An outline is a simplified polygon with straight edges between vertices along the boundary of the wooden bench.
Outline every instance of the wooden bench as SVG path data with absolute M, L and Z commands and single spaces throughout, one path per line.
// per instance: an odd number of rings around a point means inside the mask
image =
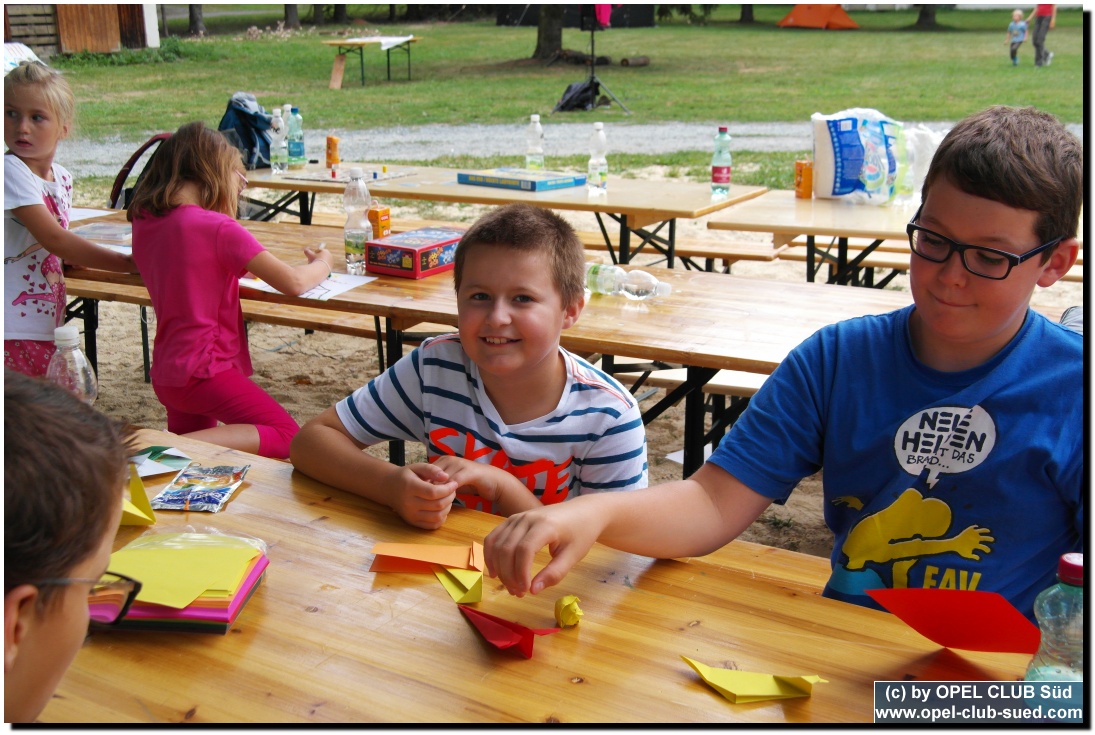
M 376 340 L 379 371 L 386 368 L 384 348 L 386 333 L 379 317 L 349 314 L 327 309 L 277 303 L 241 298 L 241 307 L 245 321 L 304 329 L 308 333 L 318 331 Z M 140 310 L 145 382 L 149 381 L 150 356 L 147 323 L 147 310 L 152 306 L 146 288 L 128 285 L 78 281 L 78 286 L 72 290 L 81 298 L 136 304 Z M 449 325 L 424 323 L 403 334 L 403 344 L 416 345 L 431 335 L 451 332 L 456 329 Z
M 909 269 L 912 255 L 906 242 L 905 251 L 900 253 L 876 250 L 867 255 L 860 264 L 863 267 L 890 269 L 894 271 L 904 272 Z M 800 262 L 808 262 L 808 248 L 804 245 L 792 245 L 780 252 L 779 259 Z M 1067 282 L 1084 282 L 1083 264 L 1079 261 L 1060 279 Z M 863 249 L 853 249 L 849 243 L 848 260 L 858 257 Z M 830 274 L 835 266 L 830 262 Z
M 911 250 L 907 239 L 887 239 L 881 241 L 874 252 L 907 253 Z M 853 237 L 848 239 L 849 252 L 854 250 L 859 251 L 874 243 L 874 239 Z M 817 236 L 815 240 L 815 245 L 818 249 L 823 250 L 835 245 L 836 238 Z M 793 247 L 800 246 L 807 247 L 807 238 L 799 235 L 788 244 Z M 1081 240 L 1076 262 L 1077 265 L 1082 265 L 1084 261 L 1082 242 Z
M 676 256 L 681 259 L 702 259 L 704 263 L 703 270 L 714 271 L 715 261 L 719 261 L 722 272 L 727 272 L 733 263 L 741 260 L 768 262 L 775 260 L 787 246 L 775 247 L 769 243 L 745 241 L 722 241 L 711 239 L 678 239 L 674 248 Z M 468 223 L 459 223 L 437 220 L 392 217 L 392 234 L 425 227 L 467 227 Z M 576 231 L 578 236 L 586 250 L 602 253 L 609 251 L 603 236 L 599 231 Z M 313 212 L 312 223 L 342 227 L 346 216 L 333 213 Z M 698 263 L 690 262 L 693 267 L 700 269 Z

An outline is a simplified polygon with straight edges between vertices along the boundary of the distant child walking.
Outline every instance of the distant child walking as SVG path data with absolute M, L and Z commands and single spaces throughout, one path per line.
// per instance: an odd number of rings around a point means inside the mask
M 285 409 L 249 378 L 252 371 L 239 297 L 239 278 L 249 271 L 284 294 L 298 295 L 319 284 L 331 274 L 331 252 L 304 248 L 308 263 L 291 267 L 269 252 L 235 220 L 239 197 L 247 185 L 239 152 L 218 132 L 195 122 L 186 124 L 161 145 L 136 190 L 127 215 L 133 224 L 133 257 L 147 287 L 158 321 L 150 376 L 157 396 L 167 410 L 168 430 L 224 446 L 280 459 L 288 457 L 290 442 L 300 427 Z
M 1017 9 L 1012 12 L 1012 20 L 1009 24 L 1007 30 L 1007 41 L 1010 45 L 1010 57 L 1013 65 L 1018 65 L 1018 57 L 1017 55 L 1019 48 L 1026 39 L 1028 27 L 1026 20 L 1024 20 L 1022 10 Z
M 37 61 L 24 61 L 6 75 L 4 82 L 5 137 L 4 176 L 4 365 L 31 376 L 44 375 L 54 350 L 54 329 L 64 323 L 66 299 L 63 262 L 118 272 L 133 272 L 135 268 L 130 258 L 97 245 L 67 230 L 74 182 L 70 173 L 54 161 L 58 142 L 67 136 L 75 117 L 75 99 L 68 84 L 59 72 Z

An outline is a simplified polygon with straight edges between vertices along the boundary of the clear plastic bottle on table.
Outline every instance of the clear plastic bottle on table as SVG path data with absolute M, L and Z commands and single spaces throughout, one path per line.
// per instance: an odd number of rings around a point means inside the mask
M 711 163 L 711 195 L 713 199 L 723 199 L 728 197 L 731 182 L 732 160 L 730 149 L 731 136 L 729 135 L 727 126 L 720 126 L 714 140 L 714 151 Z
M 622 295 L 631 300 L 643 300 L 654 297 L 668 296 L 673 290 L 668 283 L 661 282 L 648 272 L 636 269 L 626 270 L 618 266 L 594 263 L 587 263 L 586 268 L 585 286 L 593 293 L 612 295 Z
M 288 152 L 290 169 L 300 169 L 306 167 L 307 159 L 305 148 L 305 139 L 303 125 L 303 119 L 297 107 L 292 107 L 288 123 Z
M 285 173 L 288 169 L 288 147 L 286 123 L 279 108 L 275 108 L 272 113 L 270 136 L 270 155 L 272 174 L 277 175 Z
M 344 242 L 347 273 L 351 275 L 365 275 L 365 243 L 372 239 L 372 228 L 367 215 L 371 200 L 365 181 L 363 170 L 359 167 L 354 167 L 349 170 L 350 179 L 344 191 L 343 202 L 347 218 L 344 230 Z
M 591 155 L 588 163 L 587 182 L 588 191 L 592 194 L 604 194 L 607 190 L 607 176 L 608 172 L 607 155 L 607 143 L 602 122 L 594 122 L 590 142 Z
M 1041 634 L 1040 647 L 1028 667 L 1024 679 L 1028 681 L 1083 681 L 1084 651 L 1084 612 L 1083 553 L 1066 553 L 1060 557 L 1057 573 L 1058 583 L 1041 592 L 1034 602 L 1034 612 Z
M 77 326 L 62 326 L 55 329 L 55 338 L 56 350 L 48 364 L 46 376 L 49 381 L 65 388 L 82 400 L 90 405 L 95 402 L 97 395 L 97 379 L 89 362 L 79 346 L 79 332 Z
M 545 164 L 543 141 L 543 131 L 538 114 L 532 114 L 526 132 L 526 143 L 525 168 L 529 170 L 544 170 Z

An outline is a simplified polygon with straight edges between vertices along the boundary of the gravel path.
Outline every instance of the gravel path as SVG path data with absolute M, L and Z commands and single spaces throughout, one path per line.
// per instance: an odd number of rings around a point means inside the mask
M 481 156 L 498 155 L 522 156 L 524 148 L 524 128 L 517 125 L 435 125 L 349 130 L 306 128 L 308 151 L 312 158 L 322 158 L 325 136 L 334 134 L 340 138 L 340 153 L 343 160 L 355 161 L 413 160 L 428 161 L 443 155 L 470 153 Z M 607 124 L 606 129 L 610 155 L 613 150 L 652 154 L 711 149 L 711 142 L 718 123 Z M 61 142 L 56 158 L 78 178 L 90 176 L 114 176 L 139 144 L 117 140 L 93 141 L 75 139 Z M 730 123 L 731 149 L 757 151 L 806 151 L 812 148 L 812 125 L 807 121 L 791 123 Z M 586 153 L 592 117 L 586 122 L 562 122 L 559 117 L 544 116 L 546 157 Z M 930 129 L 940 131 L 950 129 L 952 122 L 925 122 Z M 1083 124 L 1071 124 L 1067 128 L 1083 140 Z

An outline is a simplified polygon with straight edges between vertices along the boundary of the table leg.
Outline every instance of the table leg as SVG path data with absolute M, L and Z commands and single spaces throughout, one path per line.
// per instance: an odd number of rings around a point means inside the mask
M 391 59 L 390 61 L 391 47 L 386 51 L 387 71 L 387 79 L 390 83 L 391 79 Z
M 702 466 L 704 462 L 705 415 L 703 386 L 718 372 L 713 369 L 688 366 L 686 384 L 690 387 L 685 399 L 683 470 L 683 478 L 687 478 Z
M 812 235 L 807 235 L 807 261 L 806 259 L 807 270 L 806 274 L 807 282 L 812 283 L 815 281 L 815 260 L 817 256 L 815 237 Z
M 630 261 L 630 238 L 631 230 L 628 224 L 628 218 L 626 214 L 620 217 L 620 233 L 618 255 L 619 263 L 626 264 Z
M 402 357 L 402 332 L 394 327 L 391 318 L 386 318 L 386 335 L 388 358 L 390 365 Z M 403 441 L 389 441 L 389 461 L 393 464 L 401 466 L 405 465 L 405 447 Z
M 96 334 L 98 323 L 98 300 L 81 297 L 76 299 L 65 307 L 65 321 L 78 318 L 84 321 L 84 338 L 85 344 L 84 353 L 93 369 L 97 373 L 97 345 Z

